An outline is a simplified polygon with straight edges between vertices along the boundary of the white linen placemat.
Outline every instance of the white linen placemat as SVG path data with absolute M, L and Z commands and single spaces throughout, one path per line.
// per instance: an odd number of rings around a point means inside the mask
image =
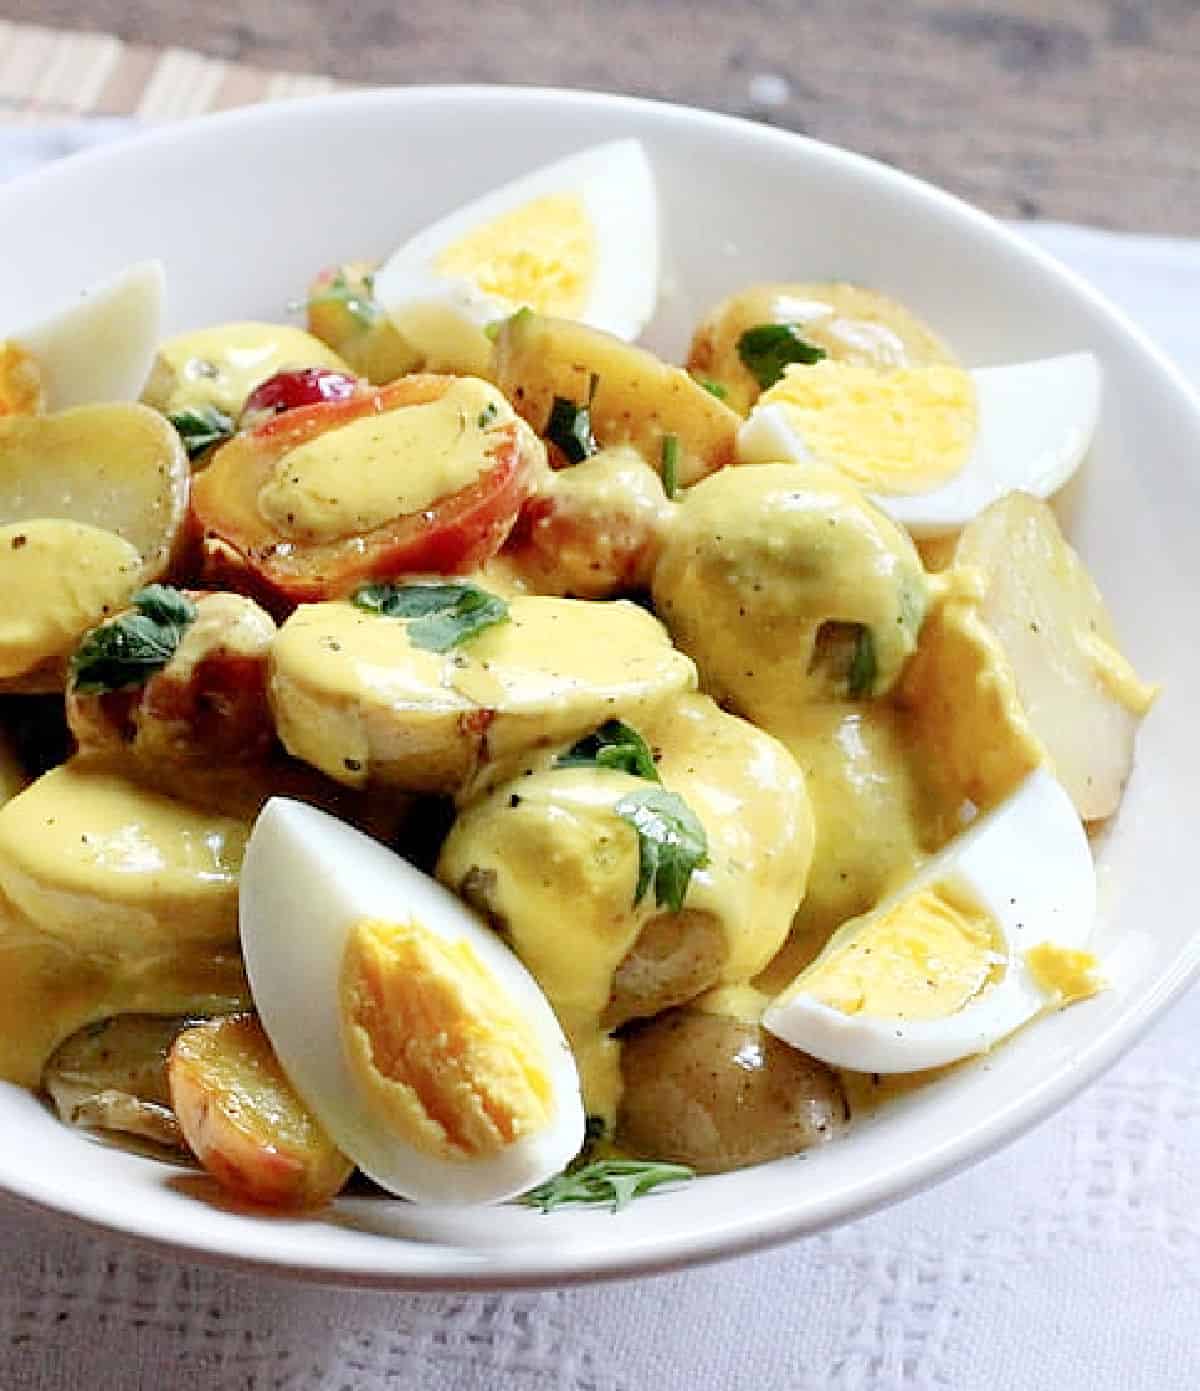
M 0 1204 L 0 1391 L 208 1391 L 212 1389 L 350 1391 L 415 1386 L 433 1391 L 734 1391 L 885 1391 L 906 1387 L 946 1391 L 1193 1391 L 1200 1380 L 1200 1033 L 1194 991 L 1118 1067 L 1042 1128 L 974 1169 L 888 1211 L 771 1253 L 658 1279 L 566 1291 L 508 1295 L 391 1295 L 331 1292 L 161 1257 L 6 1203 Z M 1126 309 L 1194 375 L 1200 378 L 1200 242 L 1114 235 L 1050 223 L 1021 229 L 1086 276 Z M 124 129 L 117 124 L 5 131 L 0 138 L 0 178 Z

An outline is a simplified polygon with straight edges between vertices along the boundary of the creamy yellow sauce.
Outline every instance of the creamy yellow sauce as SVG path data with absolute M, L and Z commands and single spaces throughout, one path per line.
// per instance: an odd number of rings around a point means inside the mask
M 195 810 L 144 789 L 111 771 L 74 762 L 51 771 L 0 808 L 0 969 L 9 1002 L 0 1014 L 0 1077 L 34 1086 L 47 1056 L 62 1039 L 90 1021 L 124 1011 L 179 1013 L 228 1009 L 248 1000 L 237 947 L 237 879 L 248 825 L 230 818 Z
M 549 768 L 508 782 L 462 812 L 443 849 L 437 875 L 457 891 L 484 882 L 488 908 L 547 994 L 584 1065 L 585 1102 L 590 1112 L 611 1116 L 615 1112 L 620 1085 L 618 1050 L 601 1024 L 617 969 L 648 922 L 663 912 L 650 892 L 635 904 L 639 847 L 633 827 L 613 810 L 622 797 L 645 790 L 647 781 L 609 769 Z M 663 785 L 682 796 L 707 832 L 709 863 L 693 873 L 685 901 L 686 908 L 711 914 L 725 934 L 725 957 L 718 980 L 744 983 L 772 957 L 784 939 L 804 887 L 813 839 L 811 812 L 798 769 L 781 745 L 744 722 L 721 712 L 704 696 L 683 696 L 643 728 L 656 753 Z
M 257 497 L 258 509 L 273 531 L 289 539 L 319 544 L 368 532 L 396 518 L 416 513 L 475 482 L 492 465 L 498 430 L 511 425 L 516 417 L 504 397 L 484 381 L 463 377 L 435 401 L 372 414 L 322 434 L 282 455 Z
M 658 621 L 631 603 L 593 603 L 539 596 L 511 598 L 508 619 L 442 654 L 425 650 L 409 642 L 405 621 L 365 612 L 346 602 L 301 607 L 282 627 L 271 654 L 270 698 L 280 736 L 289 751 L 349 786 L 372 780 L 432 791 L 457 792 L 476 774 L 500 777 L 513 758 L 588 733 L 616 712 L 630 719 L 696 685 L 693 663 L 673 649 Z
M 141 557 L 131 544 L 110 531 L 72 521 L 56 518 L 15 523 L 0 528 L 0 678 L 17 677 L 49 659 L 66 659 L 84 632 L 127 605 L 130 595 L 139 587 L 145 569 Z
M 225 324 L 182 334 L 163 343 L 142 399 L 166 413 L 209 404 L 236 418 L 253 388 L 280 371 L 320 366 L 352 374 L 346 362 L 316 337 L 292 326 L 248 321 Z
M 1149 683 L 1140 678 L 1130 662 L 1115 646 L 1095 633 L 1077 634 L 1077 640 L 1091 663 L 1095 675 L 1110 695 L 1132 714 L 1141 719 L 1147 714 L 1159 694 L 1160 688 L 1157 684 Z
M 655 605 L 679 646 L 696 660 L 705 689 L 718 700 L 769 730 L 783 725 L 799 706 L 849 693 L 850 661 L 826 664 L 822 640 L 832 629 L 856 625 L 870 633 L 872 676 L 862 695 L 886 693 L 914 649 L 927 602 L 926 578 L 910 538 L 866 501 L 856 487 L 836 471 L 812 466 L 766 464 L 722 471 L 688 491 L 666 539 L 652 586 Z

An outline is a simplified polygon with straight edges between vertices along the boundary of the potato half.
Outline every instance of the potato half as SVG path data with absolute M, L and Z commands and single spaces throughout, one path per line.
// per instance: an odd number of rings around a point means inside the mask
M 83 633 L 128 601 L 133 591 L 164 574 L 180 541 L 187 504 L 190 468 L 178 434 L 159 414 L 136 403 L 81 406 L 49 417 L 25 416 L 0 419 L 0 689 L 43 691 L 62 688 L 66 659 Z

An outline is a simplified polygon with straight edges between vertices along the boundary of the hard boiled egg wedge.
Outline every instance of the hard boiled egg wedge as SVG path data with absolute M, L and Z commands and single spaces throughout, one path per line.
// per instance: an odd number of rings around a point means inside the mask
M 1096 427 L 1101 393 L 1101 369 L 1093 353 L 1081 352 L 1028 362 L 968 371 L 943 363 L 886 370 L 825 360 L 810 366 L 789 365 L 782 379 L 761 396 L 737 437 L 738 462 L 745 464 L 819 461 L 841 469 L 870 494 L 878 506 L 920 539 L 957 531 L 999 497 L 1018 489 L 1046 499 L 1064 485 L 1086 454 Z
M 559 1172 L 583 1145 L 585 1122 L 576 1065 L 555 1016 L 536 982 L 497 936 L 454 896 L 374 840 L 326 814 L 290 800 L 274 798 L 260 815 L 247 847 L 240 887 L 240 930 L 247 972 L 260 1018 L 288 1078 L 341 1150 L 382 1187 L 411 1200 L 444 1206 L 503 1201 Z
M 485 327 L 527 306 L 542 315 L 577 320 L 627 339 L 636 338 L 654 311 L 658 280 L 658 227 L 656 190 L 646 154 L 639 140 L 625 139 L 596 146 L 541 168 L 495 190 L 436 222 L 400 247 L 374 276 L 374 291 L 404 338 L 425 358 L 427 368 L 479 374 L 485 371 L 492 348 Z
M 908 882 L 870 912 L 843 925 L 820 954 L 768 1007 L 762 1023 L 776 1036 L 830 1065 L 867 1072 L 900 1073 L 942 1066 L 986 1050 L 1039 1013 L 1098 990 L 1094 960 L 1083 949 L 1092 929 L 1096 903 L 1095 873 L 1085 833 L 1067 793 L 1047 771 L 1038 768 L 1003 804 L 983 815 Z
M 164 270 L 160 261 L 140 262 L 88 290 L 80 300 L 36 323 L 2 334 L 4 348 L 31 358 L 44 410 L 54 413 L 77 405 L 137 400 L 147 380 L 161 333 L 165 290 Z

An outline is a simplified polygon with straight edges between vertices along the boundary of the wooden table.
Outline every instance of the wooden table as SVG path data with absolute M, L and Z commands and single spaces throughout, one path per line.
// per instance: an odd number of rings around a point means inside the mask
M 1125 229 L 1200 235 L 1200 5 L 1194 0 L 816 0 L 657 0 L 447 0 L 426 7 L 379 0 L 38 0 L 0 0 L 0 18 L 111 33 L 137 44 L 182 47 L 261 67 L 325 73 L 353 82 L 518 81 L 624 91 L 749 115 L 867 152 L 931 179 L 1001 215 L 1068 219 Z

